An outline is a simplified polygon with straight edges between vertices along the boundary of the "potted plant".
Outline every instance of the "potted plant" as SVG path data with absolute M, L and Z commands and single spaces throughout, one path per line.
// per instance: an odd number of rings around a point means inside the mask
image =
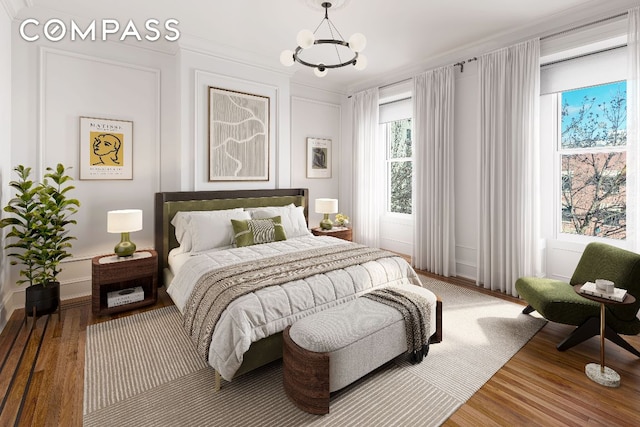
M 52 313 L 59 307 L 59 283 L 56 278 L 60 271 L 60 262 L 71 255 L 68 251 L 75 237 L 70 236 L 67 227 L 77 222 L 69 217 L 76 213 L 79 205 L 79 200 L 68 198 L 67 193 L 75 187 L 67 183 L 73 179 L 66 173 L 67 169 L 61 163 L 55 169 L 48 167 L 42 183 L 37 184 L 29 179 L 31 168 L 20 165 L 13 170 L 18 174 L 18 180 L 9 182 L 10 187 L 15 189 L 16 195 L 3 210 L 12 215 L 0 221 L 0 227 L 11 227 L 6 239 L 11 241 L 4 248 L 12 251 L 7 255 L 14 258 L 12 265 L 22 264 L 18 284 L 27 283 L 25 306 L 26 314 L 30 315 L 35 312 L 36 316 Z

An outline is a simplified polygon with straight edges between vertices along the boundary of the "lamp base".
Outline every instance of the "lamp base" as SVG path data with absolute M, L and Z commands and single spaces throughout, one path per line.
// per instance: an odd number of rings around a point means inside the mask
M 324 214 L 324 219 L 320 221 L 320 227 L 325 230 L 331 230 L 333 226 L 333 222 L 329 219 L 329 214 Z
M 121 235 L 121 241 L 116 245 L 114 249 L 114 253 L 119 257 L 126 257 L 131 256 L 135 253 L 136 249 L 136 245 L 130 241 L 129 234 L 128 232 L 122 232 Z

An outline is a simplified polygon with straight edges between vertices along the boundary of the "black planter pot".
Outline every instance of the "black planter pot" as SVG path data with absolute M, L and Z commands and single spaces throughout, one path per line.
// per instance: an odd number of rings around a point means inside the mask
M 55 312 L 59 305 L 60 295 L 60 282 L 50 282 L 45 286 L 38 284 L 27 287 L 25 294 L 25 314 L 28 316 L 33 316 L 34 308 L 35 307 L 36 316 L 39 316 Z

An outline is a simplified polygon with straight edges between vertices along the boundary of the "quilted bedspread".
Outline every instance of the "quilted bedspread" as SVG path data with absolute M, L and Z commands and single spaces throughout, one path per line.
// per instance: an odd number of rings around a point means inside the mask
M 370 290 L 390 285 L 421 285 L 416 273 L 402 257 L 388 257 L 273 286 L 263 288 L 240 297 L 231 302 L 223 312 L 214 328 L 208 354 L 208 363 L 227 380 L 231 380 L 242 363 L 244 354 L 253 342 L 282 331 L 299 318 L 353 299 Z M 249 261 L 262 259 L 282 254 L 329 246 L 351 244 L 343 240 L 330 237 L 307 236 L 273 243 L 189 255 L 177 272 L 167 291 L 180 311 L 184 314 L 185 306 L 194 287 L 201 277 L 213 270 Z

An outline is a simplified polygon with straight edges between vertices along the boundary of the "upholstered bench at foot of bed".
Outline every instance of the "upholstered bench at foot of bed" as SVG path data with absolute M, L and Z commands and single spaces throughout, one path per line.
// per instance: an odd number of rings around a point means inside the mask
M 357 298 L 352 301 L 314 314 L 299 320 L 285 330 L 283 336 L 283 379 L 285 391 L 290 399 L 298 408 L 313 414 L 325 414 L 329 412 L 330 393 L 343 388 L 398 356 L 407 352 L 407 344 L 404 319 L 399 311 L 391 307 L 367 298 Z M 431 302 L 431 311 L 433 315 L 429 327 L 432 342 L 439 342 L 441 334 L 435 327 L 440 324 L 441 303 L 432 292 L 424 288 L 415 287 L 415 291 Z

